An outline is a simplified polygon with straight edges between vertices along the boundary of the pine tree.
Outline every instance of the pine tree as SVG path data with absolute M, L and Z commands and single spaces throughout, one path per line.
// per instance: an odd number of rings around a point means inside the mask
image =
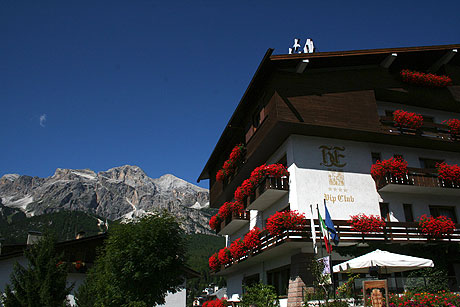
M 66 280 L 67 276 L 66 266 L 59 261 L 63 258 L 56 254 L 54 239 L 51 235 L 46 235 L 36 243 L 25 250 L 24 255 L 28 262 L 27 267 L 23 267 L 18 263 L 15 264 L 13 271 L 10 277 L 11 285 L 7 285 L 5 292 L 2 296 L 1 300 L 5 307 L 20 307 L 24 306 L 31 307 L 40 307 L 45 306 L 54 307 L 58 307 L 66 306 L 67 300 L 66 298 L 74 286 L 67 286 Z

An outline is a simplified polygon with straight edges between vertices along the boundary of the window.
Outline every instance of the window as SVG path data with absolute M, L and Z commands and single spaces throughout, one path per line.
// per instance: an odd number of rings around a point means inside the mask
M 385 110 L 385 116 L 389 117 L 393 117 L 393 112 L 395 111 L 391 110 Z
M 451 206 L 429 206 L 430 214 L 434 217 L 445 216 L 452 219 L 454 223 L 457 223 L 457 220 L 455 211 L 455 207 Z
M 423 115 L 422 116 L 423 118 L 423 122 L 426 123 L 434 123 L 434 118 L 433 116 Z
M 260 281 L 259 274 L 255 274 L 243 278 L 243 285 L 246 286 L 251 286 L 255 284 L 260 283 L 258 282 Z M 244 286 L 243 289 L 244 291 Z
M 414 220 L 412 208 L 412 204 L 403 204 L 404 214 L 406 222 L 414 222 Z
M 377 161 L 381 161 L 382 160 L 381 157 L 381 153 L 373 152 L 371 154 L 372 162 L 374 165 Z
M 437 159 L 419 158 L 421 168 L 428 169 L 435 169 L 437 163 L 441 163 L 444 161 L 442 160 Z
M 290 269 L 290 265 L 272 270 L 267 272 L 267 280 L 268 284 L 274 286 L 278 295 L 287 295 L 288 291 L 289 283 Z
M 390 221 L 390 217 L 389 212 L 390 214 L 389 208 L 389 204 L 387 203 L 380 203 L 380 213 L 382 218 L 387 221 Z
M 397 159 L 404 159 L 403 155 L 401 154 L 394 154 L 394 158 Z

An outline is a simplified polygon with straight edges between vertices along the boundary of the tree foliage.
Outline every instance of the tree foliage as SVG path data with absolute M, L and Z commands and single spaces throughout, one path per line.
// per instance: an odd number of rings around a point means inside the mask
M 24 253 L 28 263 L 26 268 L 17 263 L 15 265 L 11 277 L 11 285 L 7 285 L 5 292 L 2 297 L 2 302 L 5 307 L 16 307 L 25 306 L 30 307 L 53 306 L 66 306 L 67 301 L 66 298 L 74 286 L 67 286 L 66 280 L 67 276 L 66 266 L 60 263 L 62 256 L 56 254 L 54 238 L 50 235 L 46 235 L 35 244 L 30 246 Z
M 245 288 L 246 291 L 243 296 L 241 302 L 243 307 L 249 307 L 253 306 L 260 307 L 274 307 L 279 306 L 279 301 L 274 286 L 268 285 L 261 283 L 259 283 Z
M 183 267 L 185 263 L 186 246 L 184 232 L 174 217 L 166 212 L 150 215 L 129 223 L 116 225 L 109 231 L 109 235 L 103 250 L 96 261 L 94 268 L 89 272 L 86 282 L 79 289 L 77 295 L 77 305 L 82 306 L 151 306 L 157 304 L 163 304 L 168 291 L 174 293 L 183 282 Z

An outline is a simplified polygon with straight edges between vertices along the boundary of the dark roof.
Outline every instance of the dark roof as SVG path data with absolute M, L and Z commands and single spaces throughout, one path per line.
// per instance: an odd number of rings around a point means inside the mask
M 292 69 L 296 67 L 299 62 L 306 59 L 310 60 L 307 69 L 318 68 L 327 68 L 363 65 L 377 65 L 383 61 L 387 56 L 393 53 L 398 54 L 394 69 L 400 69 L 400 67 L 424 70 L 428 69 L 433 63 L 444 55 L 447 51 L 460 48 L 460 44 L 452 44 L 448 45 L 444 45 L 413 47 L 405 47 L 343 51 L 321 52 L 304 54 L 292 54 L 272 55 L 274 49 L 268 49 L 250 83 L 212 152 L 197 181 L 205 179 L 209 179 L 209 167 L 219 156 L 218 152 L 225 143 L 226 136 L 231 134 L 231 127 L 243 107 L 246 103 L 247 97 L 257 88 L 257 84 L 270 72 L 274 69 Z M 451 60 L 460 65 L 460 57 L 458 54 Z
M 93 243 L 99 241 L 100 246 L 106 238 L 108 233 L 105 233 L 92 236 L 84 237 L 80 239 L 76 239 L 65 241 L 59 242 L 55 245 L 57 250 L 63 250 L 70 247 L 74 247 L 80 245 L 86 245 L 90 242 Z M 28 245 L 26 244 L 18 244 L 14 245 L 6 245 L 2 246 L 2 253 L 0 256 L 0 261 L 2 260 L 20 256 L 22 256 L 24 252 Z M 4 253 L 5 249 L 8 252 Z

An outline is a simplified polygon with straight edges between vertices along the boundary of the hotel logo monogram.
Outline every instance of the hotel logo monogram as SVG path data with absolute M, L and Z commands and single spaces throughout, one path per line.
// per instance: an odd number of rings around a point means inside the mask
M 340 186 L 345 186 L 344 173 L 340 172 L 335 172 L 331 171 L 328 175 L 329 179 L 329 185 Z
M 345 162 L 341 162 L 340 159 L 345 157 L 346 156 L 342 154 L 345 149 L 345 147 L 341 147 L 337 146 L 330 147 L 325 145 L 323 145 L 318 148 L 322 150 L 322 162 L 319 164 L 328 167 L 343 167 L 347 164 Z

